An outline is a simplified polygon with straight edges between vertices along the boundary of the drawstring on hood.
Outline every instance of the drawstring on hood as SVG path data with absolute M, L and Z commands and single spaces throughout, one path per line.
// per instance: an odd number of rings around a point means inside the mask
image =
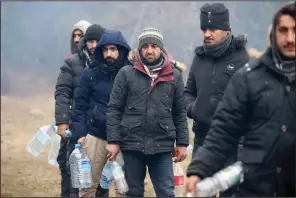
M 78 49 L 79 48 L 75 47 L 73 39 L 73 35 L 74 31 L 79 30 L 81 31 L 83 35 L 82 35 L 83 37 L 87 29 L 91 24 L 92 23 L 88 23 L 90 22 L 83 20 L 81 20 L 79 21 L 75 24 L 74 25 L 72 29 L 70 43 L 71 54 L 73 54 L 78 53 Z

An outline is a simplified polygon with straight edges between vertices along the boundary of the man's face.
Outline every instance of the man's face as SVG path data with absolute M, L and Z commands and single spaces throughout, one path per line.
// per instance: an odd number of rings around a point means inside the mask
M 117 60 L 119 56 L 119 52 L 116 46 L 114 45 L 106 45 L 104 46 L 103 47 L 103 54 L 104 60 L 107 65 L 111 65 Z
M 91 54 L 94 54 L 95 49 L 98 42 L 97 40 L 90 40 L 86 41 L 87 48 Z
M 289 58 L 295 58 L 295 19 L 294 19 L 289 15 L 283 15 L 281 16 L 280 17 L 278 23 L 276 26 L 276 36 L 277 46 L 280 52 L 285 56 Z
M 141 53 L 144 58 L 150 63 L 152 63 L 159 59 L 161 54 L 161 48 L 154 44 L 145 44 L 141 49 Z
M 228 31 L 219 30 L 213 29 L 206 29 L 204 30 L 203 31 L 204 43 L 208 45 L 211 45 L 219 43 L 220 41 L 228 35 Z
M 75 30 L 73 33 L 73 42 L 76 48 L 77 47 L 78 47 L 80 39 L 83 35 L 81 31 L 79 30 Z

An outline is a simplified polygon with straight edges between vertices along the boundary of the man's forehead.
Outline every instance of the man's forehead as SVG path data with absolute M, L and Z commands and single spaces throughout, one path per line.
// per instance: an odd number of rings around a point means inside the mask
M 118 48 L 115 46 L 117 45 L 111 44 L 106 45 L 102 46 L 106 49 Z
M 82 31 L 78 29 L 77 29 L 72 33 L 75 34 L 82 34 Z
M 282 15 L 279 19 L 278 27 L 287 27 L 291 28 L 289 27 L 294 27 L 295 29 L 295 19 L 289 15 Z

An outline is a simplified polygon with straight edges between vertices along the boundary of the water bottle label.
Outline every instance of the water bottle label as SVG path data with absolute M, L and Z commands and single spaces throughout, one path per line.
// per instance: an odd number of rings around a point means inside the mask
M 46 133 L 40 133 L 37 135 L 37 139 L 43 144 L 46 144 L 47 142 L 50 138 Z
M 82 169 L 89 171 L 91 171 L 91 164 L 89 160 L 82 160 L 84 159 L 80 160 L 81 165 Z
M 102 173 L 101 178 L 100 184 L 103 189 L 109 189 L 112 182 L 112 180 L 108 180 L 108 178 L 104 175 Z
M 177 175 L 179 176 L 174 176 L 174 185 L 176 186 L 180 186 L 184 185 L 184 175 Z
M 116 167 L 113 172 L 114 179 L 116 180 L 124 177 L 123 171 L 121 167 Z

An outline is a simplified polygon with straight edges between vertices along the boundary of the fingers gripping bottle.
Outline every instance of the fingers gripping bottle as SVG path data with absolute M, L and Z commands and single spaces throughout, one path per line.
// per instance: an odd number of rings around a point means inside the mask
M 56 167 L 59 167 L 59 165 L 57 161 L 58 153 L 59 155 L 60 145 L 61 137 L 57 134 L 55 135 L 54 135 L 51 141 L 51 145 L 50 150 L 48 156 L 48 162 L 51 166 L 52 165 Z M 64 137 L 62 138 L 68 138 L 72 136 L 72 135 L 71 131 L 67 130 L 66 129 L 66 133 Z M 57 132 L 57 126 L 53 126 L 55 130 L 56 134 Z
M 206 178 L 199 182 L 196 187 L 198 192 L 198 196 L 201 197 L 210 197 L 214 196 L 219 193 L 224 191 L 235 185 L 243 182 L 243 166 L 242 162 L 239 161 L 223 169 L 216 173 L 211 177 Z M 193 196 L 195 195 L 189 194 L 188 193 L 187 197 Z

